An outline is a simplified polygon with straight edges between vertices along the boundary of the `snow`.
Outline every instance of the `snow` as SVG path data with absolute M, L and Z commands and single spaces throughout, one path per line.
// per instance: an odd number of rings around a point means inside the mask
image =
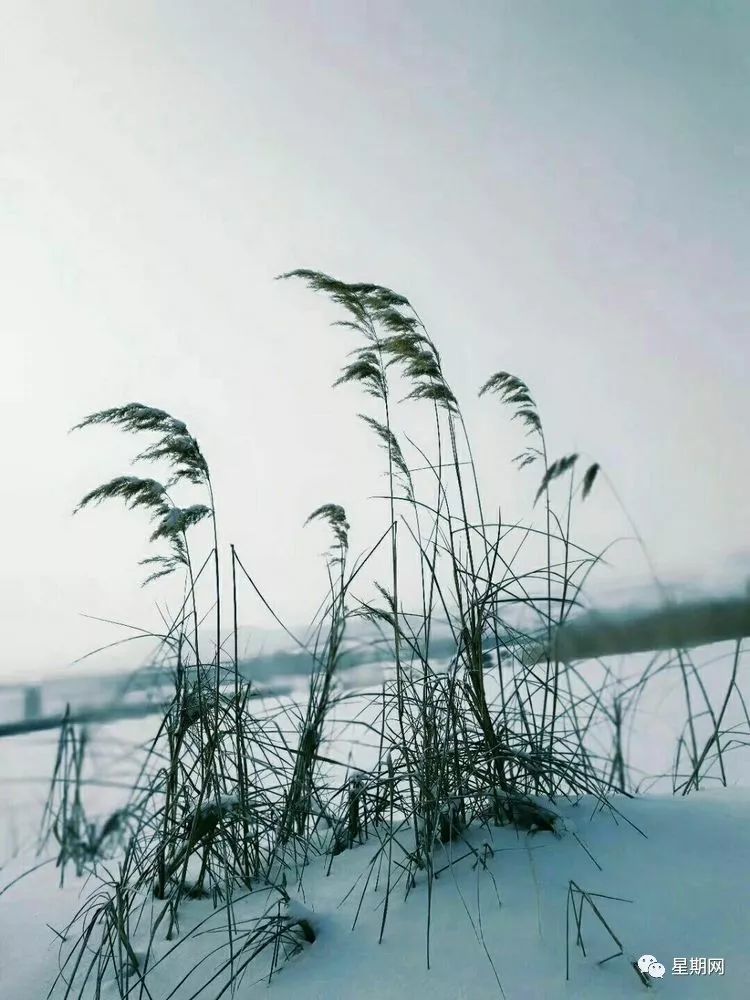
M 379 844 L 373 840 L 335 857 L 329 876 L 326 859 L 315 860 L 303 871 L 301 884 L 288 882 L 289 901 L 282 916 L 291 925 L 305 920 L 315 935 L 265 984 L 263 962 L 248 967 L 238 995 L 247 998 L 334 1000 L 392 997 L 481 1000 L 505 995 L 512 1000 L 567 997 L 583 1000 L 635 997 L 646 988 L 631 964 L 644 954 L 655 956 L 668 970 L 663 981 L 652 980 L 653 996 L 745 998 L 750 967 L 747 943 L 747 894 L 750 883 L 750 792 L 736 787 L 683 797 L 657 796 L 612 799 L 616 812 L 603 811 L 590 799 L 555 805 L 565 826 L 558 838 L 546 831 L 523 833 L 509 826 L 477 828 L 465 838 L 438 849 L 435 864 L 440 873 L 432 893 L 430 969 L 426 967 L 427 891 L 423 879 L 406 896 L 402 884 L 392 893 L 382 943 L 378 944 L 384 894 L 382 885 L 364 885 Z M 3 914 L 0 997 L 45 998 L 57 974 L 63 929 L 96 884 L 68 876 L 64 889 L 57 888 L 57 869 L 48 863 L 9 887 L 0 899 Z M 154 1000 L 187 1000 L 221 965 L 225 955 L 212 954 L 226 934 L 224 910 L 213 911 L 210 900 L 186 902 L 180 929 L 185 949 L 157 934 L 150 959 L 149 989 Z M 575 946 L 574 917 L 570 924 L 570 981 L 565 981 L 566 905 L 571 883 L 587 892 L 629 901 L 592 897 L 624 948 L 624 955 L 598 965 L 616 949 L 589 908 L 584 909 L 582 928 L 586 957 Z M 238 942 L 249 921 L 276 908 L 269 887 L 259 885 L 236 904 Z M 672 975 L 674 958 L 723 958 L 724 976 Z M 0 883 L 6 886 L 34 861 L 22 854 L 2 868 Z M 207 959 L 177 993 L 171 993 L 181 976 L 203 955 Z M 221 983 L 218 978 L 202 996 L 217 997 Z M 136 954 L 148 953 L 148 937 L 142 934 Z M 118 995 L 112 981 L 102 996 Z
M 575 802 L 536 800 L 530 816 L 524 817 L 525 803 L 506 802 L 505 813 L 515 824 L 476 826 L 455 841 L 436 847 L 430 915 L 430 969 L 427 965 L 428 891 L 424 873 L 407 894 L 401 881 L 390 894 L 382 942 L 378 944 L 384 907 L 384 871 L 378 872 L 379 841 L 373 839 L 333 857 L 317 858 L 279 887 L 260 884 L 236 890 L 234 958 L 253 931 L 275 920 L 284 937 L 278 967 L 268 985 L 270 948 L 246 968 L 236 994 L 244 1000 L 333 1000 L 428 997 L 437 1000 L 481 1000 L 505 996 L 512 1000 L 602 1000 L 640 995 L 745 999 L 750 972 L 748 898 L 750 879 L 750 789 L 733 783 L 747 775 L 732 763 L 727 789 L 709 781 L 687 797 L 671 795 L 668 777 L 655 786 L 665 793 L 613 797 L 605 810 L 588 797 Z M 0 741 L 0 997 L 22 1000 L 46 998 L 78 930 L 60 940 L 72 918 L 98 888 L 97 878 L 77 879 L 69 867 L 63 889 L 55 862 L 21 847 L 37 830 L 54 760 L 56 733 L 39 733 Z M 183 902 L 179 936 L 170 942 L 158 931 L 151 947 L 144 929 L 136 935 L 135 954 L 141 965 L 148 958 L 148 986 L 152 1000 L 191 1000 L 206 982 L 201 998 L 215 1000 L 224 984 L 222 968 L 230 956 L 225 906 L 215 910 L 209 898 Z M 153 718 L 112 723 L 92 729 L 86 807 L 104 818 L 120 804 L 158 721 Z M 658 678 L 630 741 L 636 777 L 668 770 L 682 714 L 671 695 L 677 678 Z M 345 701 L 335 710 L 328 752 L 344 761 L 353 739 L 359 740 L 357 758 L 346 766 L 348 775 L 370 766 L 376 752 L 346 720 L 369 721 L 357 692 L 347 689 Z M 673 975 L 672 969 L 703 959 L 722 959 L 725 973 Z M 634 965 L 642 955 L 654 956 L 667 969 L 663 980 L 642 978 Z M 712 650 L 705 683 L 720 693 L 724 668 Z M 599 964 L 618 949 L 589 904 L 593 902 L 623 947 L 623 954 Z M 582 906 L 582 932 L 586 954 L 576 947 L 574 906 Z M 102 1000 L 120 996 L 112 979 L 104 984 Z M 409 834 L 401 830 L 398 850 L 408 850 Z M 400 857 L 394 850 L 394 878 L 398 877 Z M 296 697 L 305 696 L 306 682 L 300 681 Z M 571 967 L 566 982 L 566 939 Z M 40 861 L 47 863 L 12 883 Z M 52 998 L 66 996 L 59 982 Z M 369 680 L 369 664 L 357 680 Z M 137 982 L 130 997 L 141 997 Z

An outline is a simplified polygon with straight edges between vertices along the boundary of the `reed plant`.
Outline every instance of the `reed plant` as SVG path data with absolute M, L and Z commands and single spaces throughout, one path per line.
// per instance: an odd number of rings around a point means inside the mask
M 371 407 L 359 415 L 385 456 L 384 521 L 370 548 L 352 560 L 345 509 L 329 499 L 315 508 L 307 521 L 326 523 L 333 540 L 325 561 L 327 588 L 308 637 L 289 639 L 307 652 L 312 666 L 305 701 L 286 704 L 262 701 L 239 668 L 238 623 L 242 588 L 281 621 L 233 544 L 229 548 L 232 624 L 224 635 L 217 511 L 208 461 L 185 423 L 154 407 L 133 403 L 89 415 L 78 426 L 108 425 L 136 435 L 157 435 L 135 460 L 164 467 L 165 481 L 122 475 L 87 492 L 76 510 L 112 500 L 149 513 L 153 526 L 149 539 L 168 548 L 143 560 L 150 583 L 179 572 L 184 578 L 182 603 L 158 637 L 172 672 L 172 690 L 128 801 L 110 828 L 91 826 L 85 815 L 80 780 L 81 737 L 64 727 L 45 829 L 58 837 L 62 863 L 105 864 L 107 874 L 65 934 L 71 940 L 57 985 L 64 998 L 98 996 L 104 981 L 115 982 L 118 997 L 149 997 L 150 972 L 160 963 L 157 936 L 183 949 L 201 930 L 189 914 L 202 900 L 225 921 L 222 943 L 213 955 L 210 975 L 186 948 L 185 995 L 219 997 L 235 987 L 253 961 L 273 975 L 285 956 L 316 941 L 314 922 L 297 910 L 290 886 L 302 884 L 307 862 L 323 855 L 330 870 L 344 852 L 368 839 L 375 847 L 361 881 L 361 896 L 375 887 L 382 893 L 381 938 L 385 932 L 392 893 L 426 886 L 426 959 L 429 966 L 433 891 L 449 845 L 460 844 L 480 864 L 469 834 L 479 826 L 503 825 L 560 836 L 565 831 L 556 803 L 589 795 L 614 812 L 613 794 L 629 795 L 633 789 L 625 739 L 626 722 L 657 666 L 628 688 L 604 669 L 599 683 L 555 654 L 554 633 L 583 602 L 587 579 L 604 558 L 573 541 L 574 516 L 599 479 L 599 466 L 568 453 L 552 461 L 541 415 L 527 382 L 505 370 L 494 373 L 478 388 L 479 395 L 496 399 L 527 436 L 515 465 L 536 472 L 541 516 L 527 523 L 504 520 L 484 495 L 461 405 L 448 381 L 440 354 L 423 321 L 405 297 L 377 284 L 343 282 L 317 271 L 299 270 L 283 275 L 328 298 L 341 312 L 335 321 L 354 341 L 335 386 L 359 389 Z M 355 765 L 334 746 L 333 722 L 348 704 L 340 679 L 348 632 L 356 620 L 369 623 L 394 665 L 373 690 L 359 693 L 359 722 L 368 735 L 371 761 Z M 723 706 L 711 715 L 713 729 L 702 745 L 692 729 L 679 748 L 691 761 L 682 790 L 690 792 L 724 744 L 725 705 L 738 691 L 736 668 Z M 415 441 L 401 398 L 428 410 L 433 439 Z M 388 566 L 365 598 L 355 598 L 353 586 L 375 563 Z M 201 562 L 194 556 L 194 531 L 203 522 L 211 525 L 211 550 Z M 592 896 L 575 887 L 570 894 L 579 930 L 582 899 L 597 913 Z M 247 923 L 237 915 L 248 898 L 263 898 L 260 914 Z M 214 650 L 205 651 L 200 625 L 213 616 Z M 199 584 L 204 575 L 212 577 L 208 612 L 200 606 Z M 593 749 L 592 734 L 604 726 L 611 744 L 603 753 Z M 433 652 L 445 631 L 451 638 L 449 662 Z M 688 698 L 697 677 L 683 658 L 681 668 Z M 187 489 L 203 494 L 179 506 L 176 493 Z

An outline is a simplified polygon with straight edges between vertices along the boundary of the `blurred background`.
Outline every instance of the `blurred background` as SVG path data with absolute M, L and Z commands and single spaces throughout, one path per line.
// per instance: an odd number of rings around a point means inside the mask
M 349 516 L 353 551 L 364 551 L 383 530 L 382 457 L 356 415 L 363 405 L 355 390 L 329 388 L 353 343 L 327 303 L 274 276 L 297 266 L 388 285 L 409 296 L 431 332 L 471 429 L 480 476 L 489 505 L 512 519 L 525 517 L 538 482 L 510 465 L 523 444 L 521 428 L 476 391 L 493 370 L 513 370 L 528 382 L 541 410 L 553 455 L 576 451 L 605 470 L 573 534 L 596 550 L 619 538 L 589 589 L 591 602 L 612 608 L 658 601 L 652 569 L 675 595 L 742 594 L 750 571 L 747 440 L 748 315 L 750 7 L 739 2 L 506 2 L 329 3 L 53 2 L 6 0 L 2 9 L 0 229 L 3 449 L 0 684 L 0 714 L 4 720 L 60 710 L 85 674 L 105 697 L 154 652 L 150 638 L 108 646 L 138 629 L 154 633 L 180 593 L 171 582 L 140 590 L 147 521 L 111 504 L 70 517 L 86 490 L 124 471 L 142 444 L 106 428 L 66 433 L 88 412 L 134 400 L 164 408 L 189 424 L 212 466 L 221 544 L 232 542 L 279 615 L 294 625 L 310 620 L 325 588 L 324 529 L 301 527 L 310 511 L 325 501 L 342 503 Z M 252 655 L 276 648 L 272 622 L 249 593 L 240 608 Z M 110 647 L 75 668 L 72 661 L 103 645 Z M 421 414 L 405 407 L 418 436 Z M 636 526 L 652 564 L 633 537 Z

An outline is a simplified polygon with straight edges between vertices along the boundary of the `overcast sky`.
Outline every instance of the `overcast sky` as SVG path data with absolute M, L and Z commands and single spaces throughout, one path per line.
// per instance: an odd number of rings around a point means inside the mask
M 388 285 L 410 296 L 442 351 L 450 381 L 464 406 L 490 502 L 521 518 L 528 495 L 507 462 L 523 445 L 519 426 L 475 391 L 491 372 L 504 368 L 525 377 L 538 401 L 554 455 L 576 450 L 603 463 L 661 573 L 667 577 L 750 576 L 748 494 L 750 5 L 742 0 L 482 2 L 191 2 L 2 0 L 0 30 L 0 306 L 3 451 L 0 592 L 5 672 L 53 670 L 119 633 L 79 617 L 83 613 L 156 628 L 162 589 L 140 590 L 148 523 L 111 505 L 71 518 L 71 508 L 88 488 L 128 470 L 129 459 L 145 445 L 105 428 L 67 435 L 69 427 L 91 411 L 135 400 L 163 407 L 188 423 L 210 461 L 218 496 L 222 540 L 234 543 L 279 611 L 290 621 L 304 621 L 322 594 L 324 532 L 301 526 L 310 510 L 327 500 L 343 503 L 351 515 L 354 549 L 364 548 L 384 528 L 386 512 L 370 497 L 381 490 L 382 455 L 354 415 L 365 407 L 356 390 L 329 388 L 352 341 L 344 331 L 328 328 L 336 310 L 274 275 L 299 266 Z M 605 487 L 592 497 L 585 517 L 600 540 L 631 532 Z M 616 548 L 609 582 L 647 572 L 634 545 Z M 240 616 L 250 625 L 257 617 L 249 596 Z

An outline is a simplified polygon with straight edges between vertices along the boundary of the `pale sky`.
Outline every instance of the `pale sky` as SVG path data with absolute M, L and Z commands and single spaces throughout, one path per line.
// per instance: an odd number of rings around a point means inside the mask
M 385 528 L 385 510 L 370 497 L 381 490 L 382 455 L 355 415 L 367 407 L 355 389 L 329 389 L 353 340 L 327 324 L 339 314 L 300 286 L 272 281 L 281 271 L 310 266 L 346 280 L 384 283 L 409 296 L 432 332 L 471 428 L 489 503 L 520 519 L 537 473 L 516 474 L 507 461 L 525 441 L 493 400 L 476 400 L 476 390 L 493 370 L 511 370 L 527 380 L 540 406 L 553 456 L 577 450 L 606 468 L 662 575 L 697 579 L 750 576 L 748 437 L 750 186 L 750 6 L 743 0 L 574 0 L 506 2 L 193 2 L 1 0 L 0 7 L 0 237 L 4 533 L 0 575 L 5 671 L 52 671 L 120 632 L 80 618 L 81 612 L 155 629 L 166 588 L 140 589 L 149 523 L 112 505 L 71 518 L 74 503 L 92 486 L 129 470 L 129 459 L 147 444 L 106 428 L 67 435 L 68 428 L 91 411 L 134 400 L 162 407 L 189 424 L 212 466 L 223 543 L 232 541 L 282 615 L 304 622 L 322 595 L 324 532 L 301 526 L 314 506 L 337 501 L 349 510 L 354 550 L 364 549 Z M 630 533 L 629 525 L 604 487 L 588 501 L 586 525 L 599 541 Z M 618 548 L 609 582 L 647 573 L 633 546 Z M 241 617 L 248 625 L 259 619 L 248 595 Z

